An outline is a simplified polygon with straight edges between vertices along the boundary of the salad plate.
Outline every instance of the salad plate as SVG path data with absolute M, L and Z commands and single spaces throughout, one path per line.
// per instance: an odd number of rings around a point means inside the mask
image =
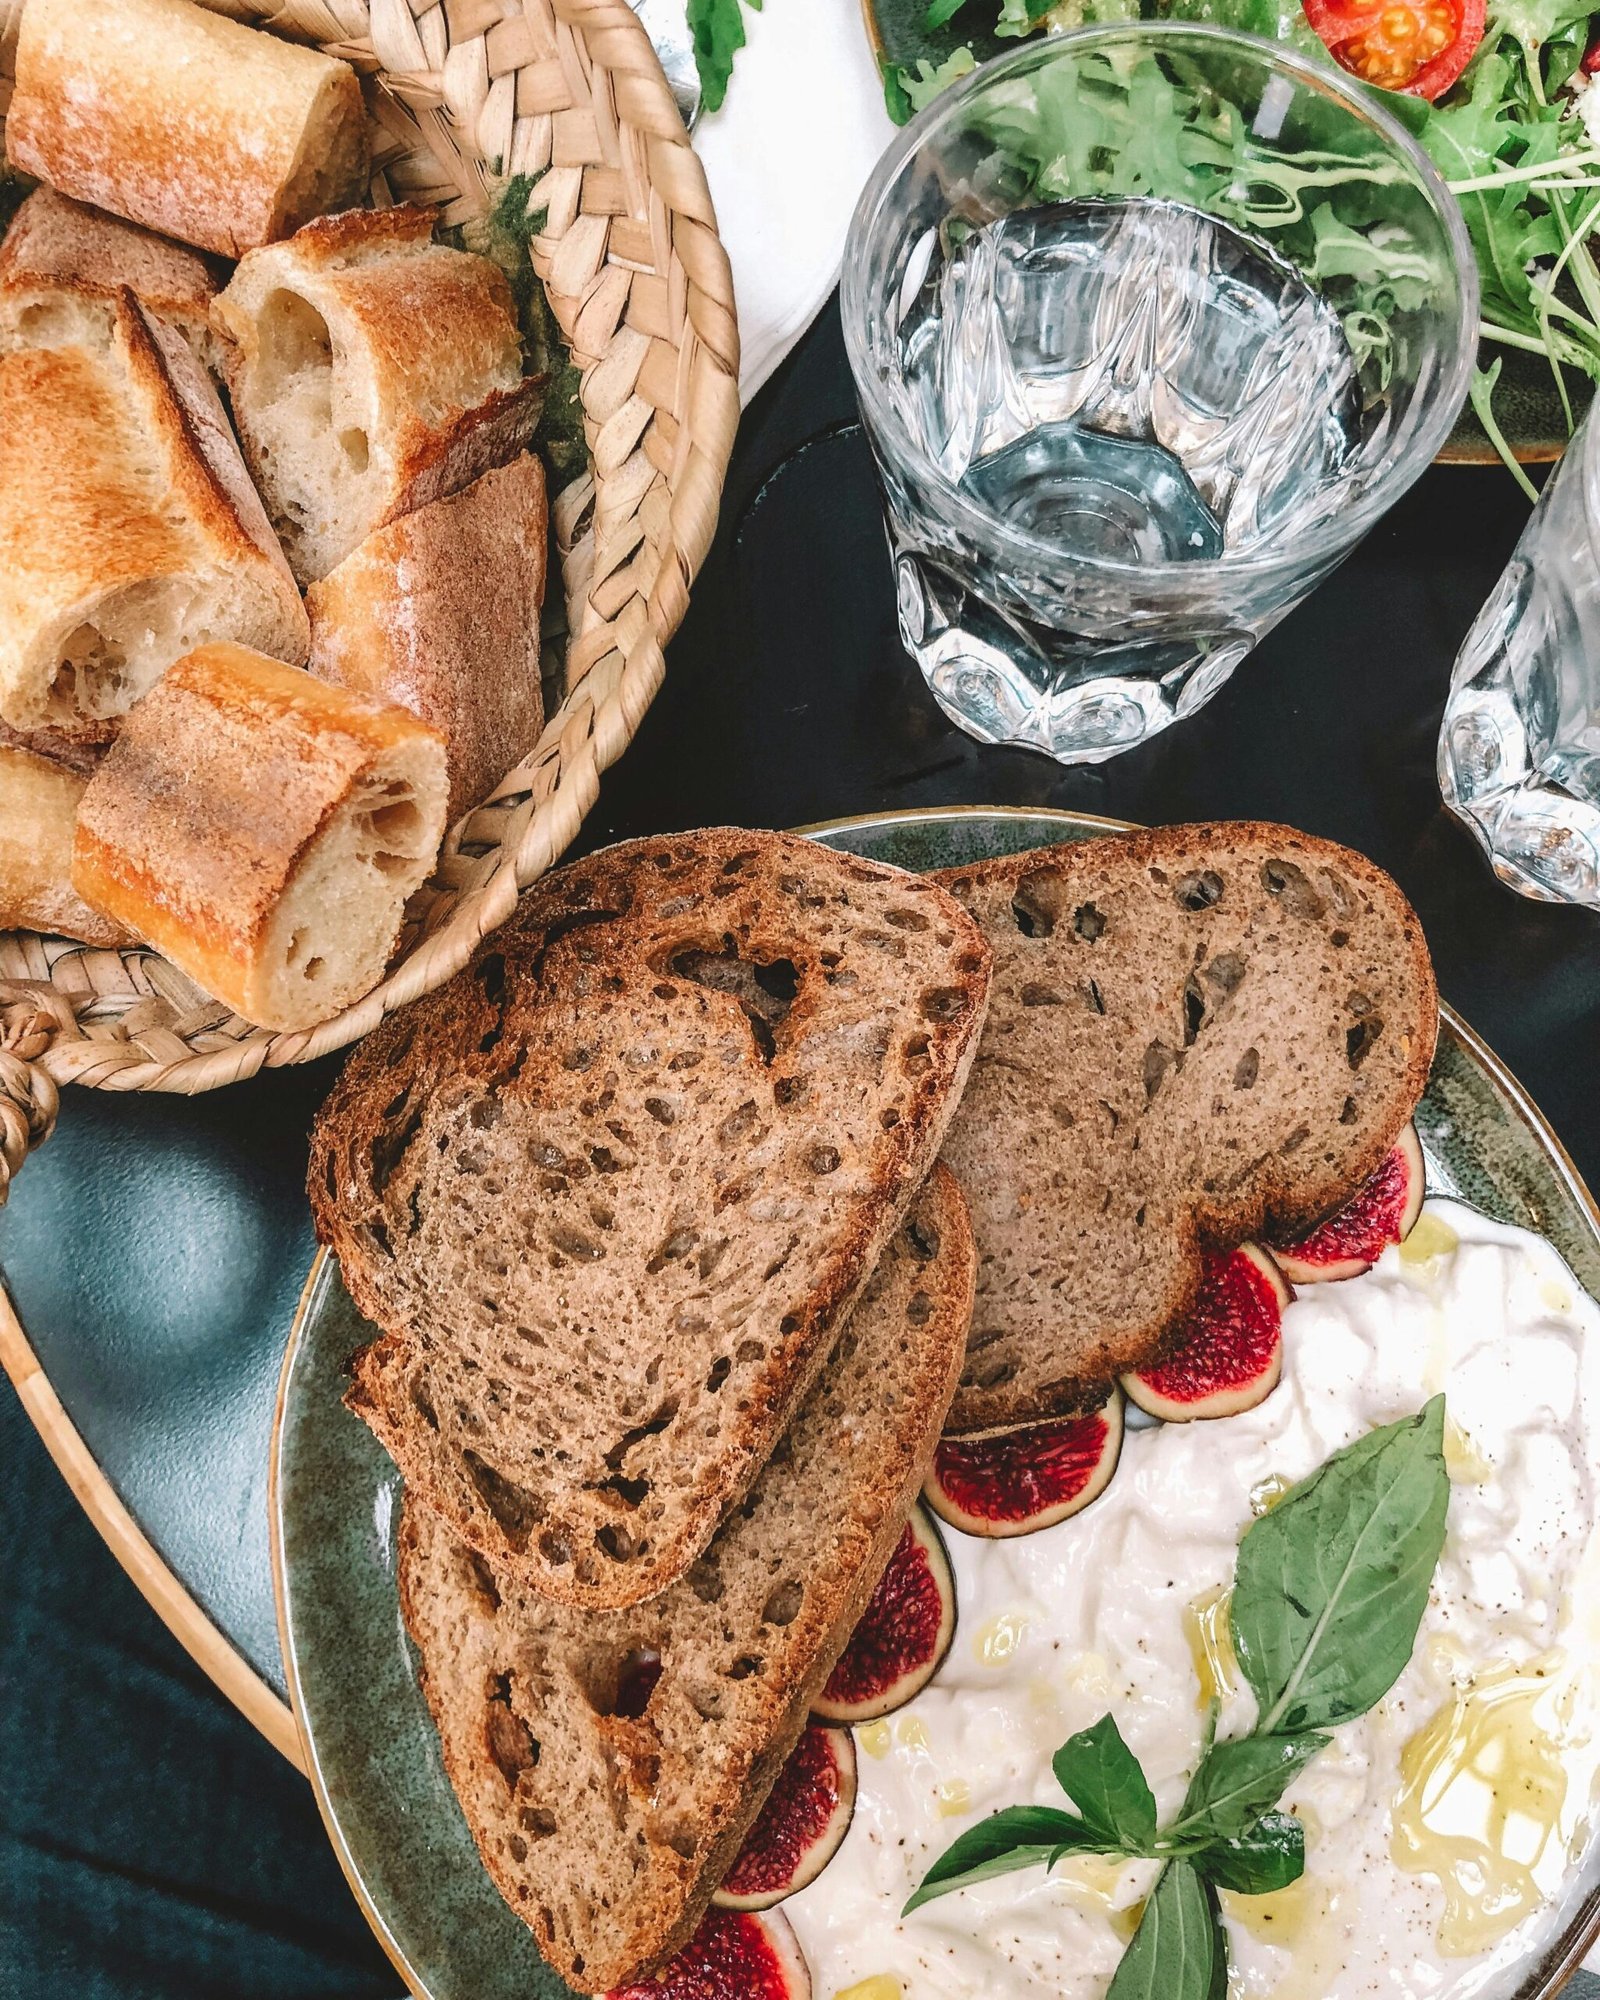
M 1404 90 L 1384 89 L 1385 106 L 1412 130 L 1461 201 L 1480 269 L 1486 330 L 1473 397 L 1440 455 L 1446 462 L 1494 463 L 1499 455 L 1491 430 L 1520 463 L 1557 459 L 1589 399 L 1600 362 L 1600 274 L 1587 242 L 1598 216 L 1600 103 L 1585 68 L 1598 21 L 1582 0 L 1443 0 L 1405 0 L 1391 10 L 1327 0 L 1148 0 L 862 0 L 867 43 L 883 77 L 889 111 L 903 122 L 956 77 L 1027 35 L 1086 23 L 1152 18 L 1204 21 L 1266 36 L 1314 58 L 1332 59 L 1370 83 L 1409 74 L 1407 51 L 1386 46 L 1374 26 L 1394 17 L 1417 28 L 1415 47 L 1445 44 Z
M 414 1994 L 432 2000 L 554 2000 L 568 1990 L 541 1964 L 529 1933 L 501 1900 L 482 1867 L 447 1779 L 399 1610 L 394 1570 L 401 1481 L 388 1457 L 341 1401 L 349 1357 L 371 1335 L 325 1253 L 313 1266 L 291 1334 L 280 1383 L 271 1464 L 271 1541 L 280 1633 L 289 1687 L 317 1799 L 342 1867 L 375 1931 Z M 1600 1213 L 1543 1117 L 1468 1026 L 1446 1010 L 1431 1079 L 1417 1114 L 1431 1191 L 1545 1236 L 1586 1290 L 1600 1295 Z M 839 848 L 921 871 L 1121 830 L 1121 823 L 1062 812 L 956 808 L 866 817 L 805 830 Z M 1593 1839 L 1563 1894 L 1556 1927 L 1511 1994 L 1497 1988 L 1493 2000 L 1549 2000 L 1577 1964 L 1600 1924 L 1600 1839 Z

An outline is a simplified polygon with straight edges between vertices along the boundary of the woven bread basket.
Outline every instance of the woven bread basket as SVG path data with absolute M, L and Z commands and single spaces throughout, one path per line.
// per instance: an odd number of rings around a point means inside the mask
M 311 1031 L 275 1035 L 233 1015 L 148 949 L 105 950 L 26 932 L 0 933 L 0 1203 L 29 1149 L 50 1134 L 64 1080 L 117 1090 L 208 1091 L 272 1066 L 308 1061 L 360 1038 L 386 1014 L 448 980 L 573 839 L 607 769 L 631 739 L 663 676 L 663 647 L 684 616 L 690 584 L 711 542 L 737 417 L 738 342 L 731 278 L 703 171 L 647 35 L 625 0 L 289 0 L 207 0 L 220 10 L 326 49 L 363 73 L 373 128 L 374 201 L 428 201 L 446 224 L 472 224 L 511 176 L 539 176 L 531 207 L 546 211 L 531 259 L 578 370 L 590 470 L 552 498 L 552 513 L 568 603 L 564 680 L 538 745 L 447 837 L 433 878 L 410 907 L 400 949 L 385 980 L 359 1003 Z M 0 0 L 0 112 L 9 97 L 21 0 Z

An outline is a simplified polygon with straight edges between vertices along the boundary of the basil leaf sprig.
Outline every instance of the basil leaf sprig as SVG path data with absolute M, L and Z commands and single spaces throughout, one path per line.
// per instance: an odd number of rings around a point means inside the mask
M 1443 1456 L 1444 1398 L 1435 1396 L 1419 1414 L 1370 1433 L 1334 1456 L 1248 1529 L 1240 1544 L 1229 1620 L 1240 1670 L 1256 1698 L 1259 1717 L 1250 1735 L 1217 1742 L 1217 1703 L 1208 1709 L 1201 1756 L 1179 1811 L 1163 1828 L 1143 1770 L 1110 1713 L 1060 1746 L 1051 1769 L 1075 1811 L 1029 1805 L 1002 1810 L 960 1836 L 929 1870 L 902 1913 L 990 1877 L 1084 1853 L 1155 1859 L 1162 1864 L 1137 1928 L 1108 1990 L 1107 2000 L 1224 2000 L 1229 1967 L 1218 1890 L 1261 1895 L 1289 1886 L 1304 1870 L 1304 1830 L 1298 1818 L 1277 1808 L 1288 1783 L 1332 1740 L 1326 1732 L 1365 1713 L 1391 1689 L 1411 1657 L 1445 1536 L 1449 1483 Z

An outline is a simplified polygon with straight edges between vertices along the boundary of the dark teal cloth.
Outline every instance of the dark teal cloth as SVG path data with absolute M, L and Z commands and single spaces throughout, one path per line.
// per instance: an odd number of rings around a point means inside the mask
M 342 1880 L 305 1780 L 241 1718 L 182 1651 L 111 1557 L 54 1468 L 10 1388 L 0 1379 L 0 2000 L 390 2000 L 401 1988 Z

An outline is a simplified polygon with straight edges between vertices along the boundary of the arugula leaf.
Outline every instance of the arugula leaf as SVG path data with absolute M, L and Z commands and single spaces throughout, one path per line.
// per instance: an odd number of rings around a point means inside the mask
M 1193 1866 L 1211 1883 L 1238 1893 L 1265 1894 L 1289 1886 L 1304 1873 L 1304 1827 L 1293 1814 L 1274 1812 L 1261 1816 L 1248 1830 L 1231 1839 L 1213 1844 L 1190 1855 Z
M 1537 504 L 1539 495 L 1521 464 L 1516 459 L 1493 412 L 1492 404 L 1493 394 L 1502 370 L 1503 358 L 1497 356 L 1487 369 L 1475 366 L 1469 389 L 1471 405 L 1485 434 L 1531 504 Z
M 932 0 L 922 18 L 921 27 L 926 32 L 933 32 L 943 26 L 967 4 L 969 0 Z
M 1116 1842 L 1099 1836 L 1075 1815 L 1049 1808 L 1017 1807 L 1002 1810 L 960 1836 L 930 1869 L 901 1912 L 904 1917 L 931 1900 L 994 1876 L 1042 1864 L 1051 1865 L 1064 1854 L 1116 1851 Z
M 961 45 L 935 67 L 924 57 L 914 65 L 897 65 L 884 61 L 882 65 L 886 105 L 890 118 L 897 124 L 905 124 L 953 82 L 976 68 L 976 59 L 970 47 Z
M 1207 1844 L 1235 1839 L 1245 1834 L 1258 1818 L 1275 1806 L 1293 1777 L 1332 1740 L 1325 1734 L 1309 1732 L 1290 1736 L 1251 1736 L 1218 1744 L 1199 1764 L 1179 1817 L 1164 1832 L 1172 1842 Z
M 1109 1712 L 1089 1728 L 1074 1735 L 1057 1751 L 1051 1765 L 1056 1779 L 1081 1812 L 1086 1826 L 1127 1854 L 1147 1853 L 1155 1839 L 1157 1827 L 1156 1803 L 1140 1765 L 1125 1742 L 1113 1716 Z
M 1336 1455 L 1247 1531 L 1240 1545 L 1230 1616 L 1238 1663 L 1259 1704 L 1261 1735 L 1330 1727 L 1362 1714 L 1385 1695 L 1410 1659 L 1445 1535 L 1450 1485 L 1443 1458 L 1444 1398 L 1435 1396 L 1420 1414 L 1370 1433 Z
M 746 38 L 742 9 L 745 3 L 759 11 L 762 0 L 687 0 L 686 12 L 693 43 L 705 111 L 714 112 L 723 104 L 737 51 L 745 46 Z
M 1226 1947 L 1214 1906 L 1198 1873 L 1188 1861 L 1176 1859 L 1166 1863 L 1146 1906 L 1133 1938 L 1107 1990 L 1106 2000 L 1210 2000 L 1217 1991 L 1216 1972 L 1218 1957 L 1222 1956 L 1225 1993 Z

